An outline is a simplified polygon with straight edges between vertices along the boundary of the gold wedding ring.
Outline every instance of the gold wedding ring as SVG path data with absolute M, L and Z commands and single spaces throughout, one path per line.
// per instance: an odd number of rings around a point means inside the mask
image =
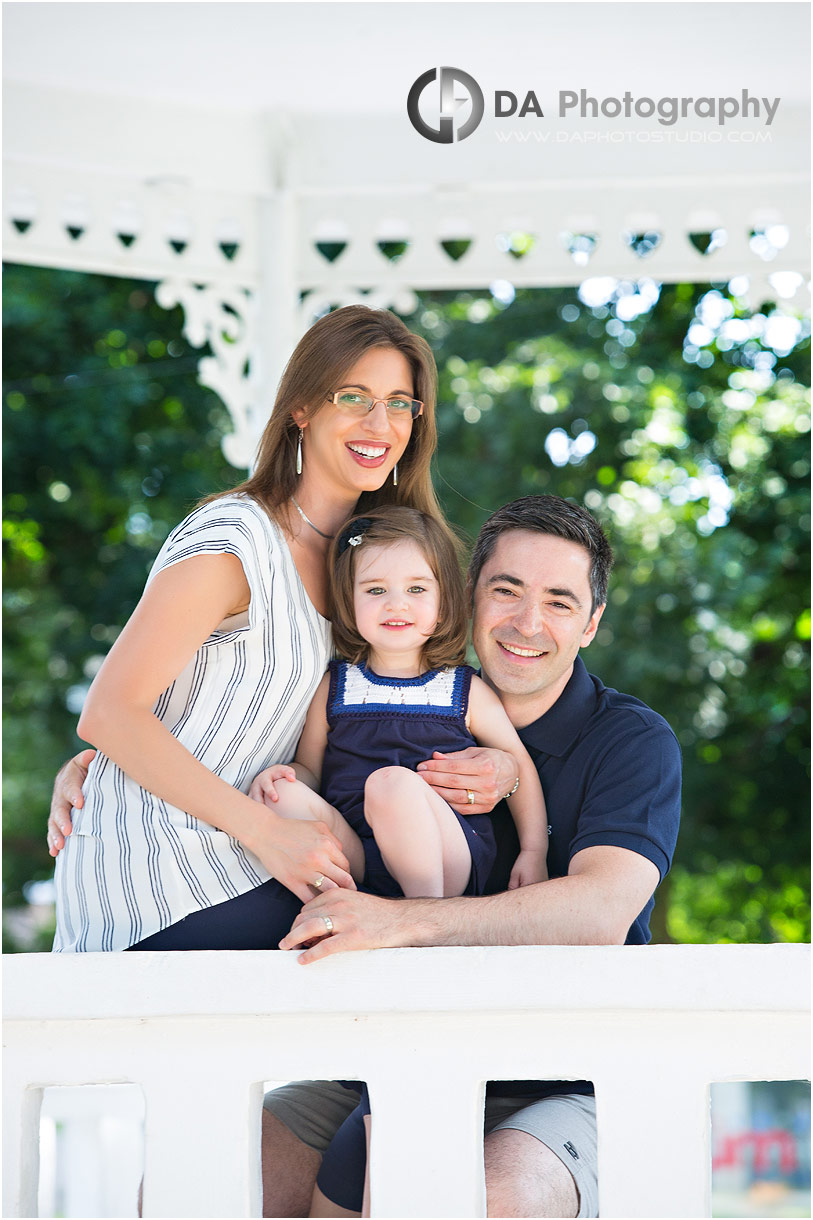
M 475 796 L 473 790 L 466 790 L 467 797 L 467 801 L 468 805 L 473 805 L 475 802 Z
M 333 921 L 329 915 L 323 914 L 321 917 L 325 924 L 327 934 L 333 934 L 334 928 Z
M 312 884 L 313 888 L 320 889 L 323 884 L 325 879 L 324 875 L 320 874 L 317 878 Z

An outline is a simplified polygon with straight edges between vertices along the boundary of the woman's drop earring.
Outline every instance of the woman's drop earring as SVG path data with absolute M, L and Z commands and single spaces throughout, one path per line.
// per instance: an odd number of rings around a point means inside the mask
M 299 436 L 297 444 L 296 463 L 296 475 L 301 475 L 303 466 L 302 459 L 302 447 L 303 429 L 299 428 Z
M 397 462 L 393 469 L 393 486 L 397 488 L 398 482 L 398 473 Z

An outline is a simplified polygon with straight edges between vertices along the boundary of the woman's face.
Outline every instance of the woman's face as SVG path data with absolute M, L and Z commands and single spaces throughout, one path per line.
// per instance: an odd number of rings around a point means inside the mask
M 299 420 L 295 411 L 294 418 L 302 428 L 303 478 L 311 488 L 323 495 L 331 490 L 354 502 L 362 492 L 376 490 L 382 486 L 403 454 L 410 439 L 413 423 L 409 414 L 391 416 L 383 402 L 377 402 L 373 409 L 360 417 L 349 414 L 330 402 L 325 402 L 309 420 Z M 415 389 L 411 370 L 405 355 L 393 348 L 373 348 L 364 354 L 345 375 L 340 384 L 328 388 L 332 391 L 355 389 L 377 400 L 398 396 L 415 397 Z

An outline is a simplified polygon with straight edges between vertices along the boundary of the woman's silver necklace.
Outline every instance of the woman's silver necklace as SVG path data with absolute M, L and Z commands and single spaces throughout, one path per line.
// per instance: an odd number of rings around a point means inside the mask
M 291 501 L 304 521 L 322 538 L 331 542 L 335 536 L 323 532 L 310 520 L 293 496 L 290 496 Z

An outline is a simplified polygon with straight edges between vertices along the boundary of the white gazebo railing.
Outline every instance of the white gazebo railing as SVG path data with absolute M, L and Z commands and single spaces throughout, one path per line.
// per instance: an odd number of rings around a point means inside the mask
M 341 955 L 305 969 L 284 954 L 216 952 L 58 957 L 24 954 L 5 958 L 4 1185 L 6 1216 L 36 1215 L 40 1101 L 48 1085 L 140 1084 L 146 1102 L 144 1216 L 248 1216 L 261 1214 L 259 1124 L 263 1081 L 314 1078 L 366 1079 L 375 1119 L 371 1166 L 373 1215 L 396 1217 L 485 1215 L 481 1121 L 485 1080 L 591 1078 L 597 1095 L 601 1215 L 605 1217 L 697 1217 L 710 1215 L 710 1083 L 733 1080 L 802 1079 L 809 1077 L 809 958 L 806 946 L 549 947 L 404 949 Z

